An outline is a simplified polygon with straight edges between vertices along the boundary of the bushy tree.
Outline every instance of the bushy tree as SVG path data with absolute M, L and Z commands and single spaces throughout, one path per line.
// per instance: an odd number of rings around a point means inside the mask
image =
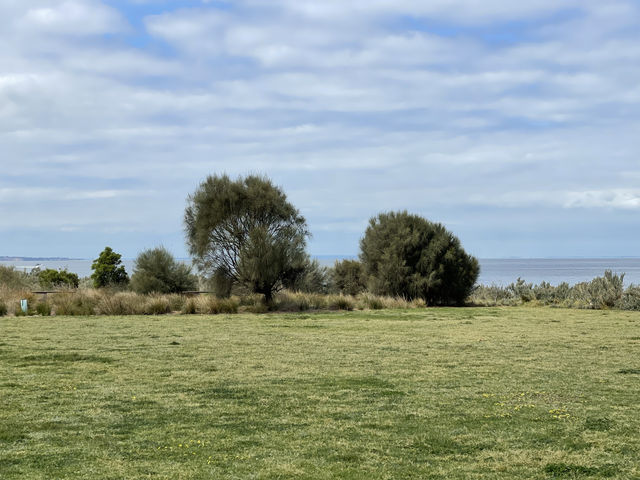
M 339 292 L 348 295 L 356 295 L 366 290 L 366 279 L 364 269 L 362 263 L 356 260 L 350 260 L 346 259 L 341 261 L 336 261 L 332 270 L 333 287 Z
M 183 263 L 176 261 L 169 251 L 162 247 L 150 249 L 144 251 L 139 254 L 135 261 L 134 271 L 131 278 L 131 286 L 134 291 L 145 294 L 154 292 L 157 293 L 176 293 L 193 290 L 196 290 L 198 281 L 196 277 L 191 274 L 191 268 Z
M 57 287 L 76 288 L 79 286 L 79 278 L 77 274 L 63 270 L 46 269 L 38 273 L 38 278 L 41 286 L 45 288 L 53 288 Z
M 98 258 L 93 261 L 92 266 L 93 273 L 91 276 L 95 288 L 124 286 L 130 282 L 124 266 L 121 263 L 121 254 L 114 252 L 108 245 L 100 254 Z
M 271 302 L 274 294 L 289 280 L 299 274 L 307 258 L 305 249 L 308 233 L 305 220 L 294 206 L 288 202 L 284 193 L 267 178 L 253 175 L 232 180 L 226 175 L 209 177 L 188 197 L 185 215 L 185 225 L 189 250 L 199 271 L 208 276 L 218 275 L 255 293 L 263 294 L 267 303 Z
M 329 270 L 327 267 L 321 266 L 318 260 L 307 258 L 299 272 L 292 278 L 285 282 L 285 287 L 290 290 L 308 293 L 316 293 L 325 294 L 329 292 L 331 281 Z
M 458 239 L 442 225 L 404 211 L 379 214 L 370 220 L 369 225 L 360 243 L 361 250 L 360 257 L 373 292 L 379 294 L 404 297 L 409 299 L 421 298 L 431 305 L 443 305 L 462 304 L 471 292 L 479 273 L 479 265 L 477 260 L 465 252 Z

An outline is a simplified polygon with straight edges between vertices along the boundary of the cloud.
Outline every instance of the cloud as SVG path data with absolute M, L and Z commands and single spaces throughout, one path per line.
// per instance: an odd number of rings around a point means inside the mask
M 611 211 L 624 216 L 637 209 L 636 176 L 622 174 L 637 171 L 640 88 L 640 43 L 638 5 L 630 1 L 534 1 L 516 4 L 500 0 L 325 2 L 298 1 L 178 2 L 102 2 L 95 0 L 0 2 L 0 38 L 6 46 L 0 53 L 0 168 L 0 201 L 12 207 L 3 220 L 6 229 L 27 219 L 35 225 L 65 226 L 90 232 L 99 214 L 114 232 L 117 228 L 171 232 L 179 239 L 185 198 L 208 173 L 265 173 L 281 184 L 318 233 L 311 248 L 327 253 L 354 253 L 357 236 L 368 217 L 382 210 L 405 208 L 471 231 L 467 238 L 489 238 L 486 225 L 525 228 L 525 220 L 506 212 L 533 209 L 543 212 L 538 223 L 557 223 L 567 213 L 593 212 L 593 221 Z M 137 194 L 118 183 L 122 178 L 135 178 Z M 57 184 L 72 174 L 84 179 L 76 185 Z
M 117 11 L 97 1 L 87 0 L 68 0 L 52 5 L 40 1 L 41 6 L 35 6 L 29 7 L 24 14 L 17 22 L 19 28 L 40 33 L 71 35 L 75 36 L 88 35 L 96 35 L 120 32 L 126 28 L 126 23 Z

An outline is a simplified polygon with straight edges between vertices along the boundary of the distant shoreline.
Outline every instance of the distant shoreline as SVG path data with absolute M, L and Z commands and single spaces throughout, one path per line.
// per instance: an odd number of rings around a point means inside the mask
M 0 256 L 0 261 L 8 261 L 12 262 L 17 261 L 58 261 L 81 260 L 85 259 L 74 258 L 60 257 L 21 257 L 17 256 L 13 257 L 7 256 Z

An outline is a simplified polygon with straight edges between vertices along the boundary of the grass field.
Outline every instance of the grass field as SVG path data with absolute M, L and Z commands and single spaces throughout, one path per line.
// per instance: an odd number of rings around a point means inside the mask
M 0 318 L 0 479 L 333 479 L 401 479 L 408 478 L 487 479 L 599 478 L 640 479 L 640 313 L 529 308 L 464 308 L 337 313 L 213 316 Z

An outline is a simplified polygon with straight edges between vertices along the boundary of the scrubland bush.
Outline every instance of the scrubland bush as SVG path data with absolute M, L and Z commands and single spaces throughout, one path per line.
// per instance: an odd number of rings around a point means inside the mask
M 0 301 L 0 317 L 5 316 L 8 314 L 8 308 L 4 301 Z
M 66 292 L 52 296 L 53 309 L 56 315 L 73 316 L 88 316 L 94 314 L 97 303 L 102 296 L 98 291 L 89 289 L 90 290 L 79 290 L 75 292 Z
M 38 273 L 38 278 L 40 285 L 44 288 L 77 288 L 79 285 L 79 278 L 77 274 L 63 270 L 46 269 Z
M 341 261 L 336 261 L 331 272 L 333 288 L 339 293 L 347 295 L 356 295 L 366 290 L 366 279 L 363 264 L 356 260 L 343 260 Z
M 49 302 L 45 300 L 41 300 L 36 304 L 35 308 L 35 312 L 37 315 L 44 316 L 50 316 L 52 312 L 52 307 L 50 303 L 49 305 Z
M 221 298 L 213 296 L 201 297 L 199 312 L 207 314 L 234 314 L 238 312 L 240 303 L 237 297 Z
M 144 303 L 144 313 L 148 315 L 159 315 L 171 313 L 172 311 L 169 299 L 163 296 L 154 296 L 146 299 Z
M 430 305 L 460 305 L 465 302 L 472 290 L 479 273 L 479 265 L 477 259 L 467 254 L 462 247 L 459 240 L 441 224 L 431 222 L 419 216 L 403 212 L 382 213 L 371 219 L 360 244 L 360 256 L 371 292 L 379 295 L 398 296 L 410 299 L 422 298 Z
M 622 298 L 624 291 L 623 284 L 624 274 L 620 275 L 614 274 L 610 271 L 605 271 L 604 277 L 596 277 L 592 281 L 579 283 L 572 288 L 569 297 L 572 306 L 578 308 L 599 309 L 614 308 Z
M 108 295 L 102 295 L 95 308 L 96 314 L 101 315 L 138 315 L 145 314 L 145 304 L 144 297 L 141 296 L 132 292 L 118 292 Z
M 135 292 L 144 294 L 153 293 L 177 293 L 196 289 L 198 282 L 197 277 L 191 274 L 191 267 L 179 262 L 163 247 L 142 251 L 135 260 L 134 272 L 131 278 L 131 287 Z
M 328 299 L 328 308 L 332 310 L 345 310 L 349 311 L 354 310 L 355 306 L 355 302 L 353 297 L 349 297 L 344 295 L 331 295 Z
M 12 290 L 26 290 L 35 288 L 38 283 L 36 276 L 17 271 L 14 267 L 0 266 L 0 287 Z
M 623 294 L 616 304 L 616 308 L 627 310 L 640 311 L 640 286 L 631 285 Z
M 329 292 L 331 280 L 328 268 L 321 266 L 317 260 L 311 260 L 307 258 L 299 272 L 291 276 L 287 281 L 283 282 L 285 288 L 291 291 L 296 291 L 306 293 L 314 293 L 325 294 Z

